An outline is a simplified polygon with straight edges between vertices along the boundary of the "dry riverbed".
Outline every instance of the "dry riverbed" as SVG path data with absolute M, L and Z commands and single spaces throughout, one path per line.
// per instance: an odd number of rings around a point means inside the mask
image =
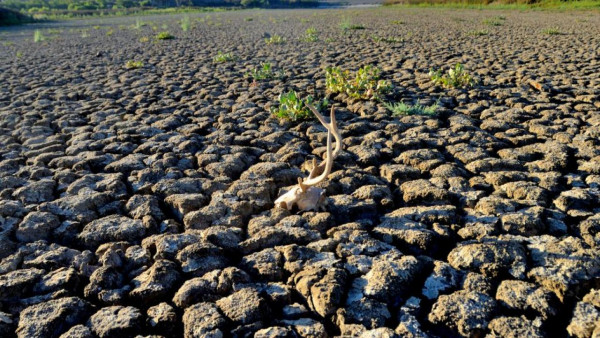
M 590 337 L 600 335 L 600 14 L 580 12 L 511 12 L 422 9 L 351 9 L 343 10 L 271 10 L 189 14 L 190 30 L 181 29 L 184 15 L 96 19 L 0 28 L 0 337 L 28 337 L 231 336 L 292 337 L 361 336 L 367 337 L 532 336 L 563 336 Z M 325 96 L 325 67 L 336 66 L 353 71 L 370 64 L 378 67 L 395 88 L 384 100 L 439 105 L 438 116 L 392 116 L 379 101 L 352 101 L 341 95 L 330 95 L 345 144 L 326 183 L 328 202 L 325 212 L 292 213 L 273 207 L 279 192 L 307 173 L 307 164 L 324 153 L 327 132 L 317 121 L 281 122 L 269 113 L 280 93 L 291 90 L 320 99 Z M 446 89 L 434 85 L 427 74 L 430 68 L 449 68 L 458 62 L 480 82 L 471 89 Z M 270 62 L 275 71 L 283 70 L 285 77 L 254 82 L 247 75 L 262 62 Z M 299 41 L 310 26 L 316 29 L 317 42 Z M 265 44 L 264 37 L 285 37 L 285 44 Z M 218 53 L 231 53 L 233 61 L 213 62 Z M 154 40 L 160 31 L 168 31 L 175 39 Z M 342 31 L 340 23 L 364 27 Z

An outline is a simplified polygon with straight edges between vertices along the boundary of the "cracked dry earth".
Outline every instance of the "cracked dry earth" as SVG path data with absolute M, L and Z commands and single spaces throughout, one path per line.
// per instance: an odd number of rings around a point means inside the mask
M 364 10 L 247 11 L 191 14 L 193 28 L 184 33 L 178 25 L 182 16 L 142 17 L 147 25 L 134 30 L 135 17 L 71 21 L 1 29 L 0 76 L 0 337 L 130 337 L 135 336 L 194 337 L 321 337 L 334 336 L 391 337 L 498 337 L 551 336 L 598 337 L 600 333 L 600 17 L 598 13 L 507 12 L 410 9 L 372 9 Z M 268 113 L 280 92 L 291 89 L 321 98 L 325 95 L 324 67 L 334 65 L 353 70 L 367 64 L 377 65 L 396 87 L 386 100 L 440 104 L 439 116 L 391 116 L 380 103 L 331 96 L 345 145 L 328 180 L 321 184 L 328 196 L 327 211 L 296 214 L 272 207 L 280 191 L 307 173 L 307 162 L 323 155 L 327 132 L 318 122 L 280 123 Z M 469 91 L 434 87 L 427 76 L 429 68 L 450 67 L 458 61 L 481 82 Z M 251 85 L 245 74 L 266 60 L 287 77 Z M 297 41 L 311 25 L 318 30 L 320 41 L 311 43 Z M 235 53 L 237 61 L 219 64 L 211 62 L 218 51 Z M 338 25 L 345 17 L 366 28 L 343 33 Z M 171 31 L 175 40 L 140 42 L 162 30 Z M 285 36 L 286 45 L 265 45 L 265 34 Z M 126 70 L 127 60 L 143 60 L 142 69 Z M 47 37 L 41 44 L 31 41 L 36 27 Z M 481 20 L 499 16 L 500 26 L 486 26 Z M 374 41 L 373 36 L 403 38 L 403 42 Z M 543 34 L 547 27 L 557 27 L 562 35 Z M 484 28 L 489 35 L 475 36 L 468 32 Z

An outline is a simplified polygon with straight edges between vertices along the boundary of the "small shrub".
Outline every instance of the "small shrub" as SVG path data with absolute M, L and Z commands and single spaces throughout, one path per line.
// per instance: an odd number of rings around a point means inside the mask
M 38 29 L 37 28 L 34 32 L 34 34 L 33 41 L 37 43 L 45 40 L 45 38 L 41 31 Z
M 268 38 L 265 38 L 265 42 L 267 45 L 276 44 L 284 44 L 286 41 L 287 40 L 283 37 L 279 35 L 274 35 Z
M 548 28 L 543 30 L 544 35 L 545 34 L 552 35 L 560 35 L 561 33 L 558 27 L 551 27 L 553 28 Z
M 305 31 L 305 35 L 299 40 L 306 42 L 315 42 L 319 40 L 318 33 L 318 32 L 314 27 L 310 27 Z
M 23 52 L 21 51 L 17 51 L 16 54 L 16 58 L 20 58 L 23 57 Z
M 108 36 L 112 36 L 114 33 L 115 32 L 111 29 L 107 31 L 106 34 Z
M 378 100 L 392 89 L 392 85 L 389 81 L 380 79 L 380 69 L 368 65 L 359 69 L 353 77 L 347 69 L 343 71 L 338 67 L 331 67 L 326 69 L 326 87 L 329 92 L 334 93 L 345 93 L 353 99 L 363 99 L 368 100 L 373 99 Z
M 248 17 L 244 19 L 245 21 L 249 22 L 255 20 L 251 17 Z
M 176 38 L 168 32 L 166 31 L 161 31 L 163 32 L 159 32 L 156 36 L 156 39 L 159 40 L 168 40 Z
M 217 63 L 221 63 L 235 61 L 237 58 L 231 53 L 222 53 L 220 50 L 214 58 L 213 57 L 213 62 Z
M 249 74 L 249 76 L 253 78 L 255 82 L 256 81 L 266 80 L 283 77 L 283 73 L 282 71 L 276 72 L 274 72 L 270 63 L 268 62 L 264 62 L 266 63 L 261 63 L 261 67 L 258 67 L 252 70 Z
M 299 120 L 312 118 L 314 115 L 306 105 L 307 103 L 312 105 L 319 110 L 323 110 L 329 103 L 325 98 L 322 102 L 315 101 L 313 97 L 309 95 L 305 99 L 301 99 L 297 92 L 292 90 L 286 93 L 281 93 L 278 98 L 279 104 L 277 107 L 272 106 L 271 111 L 277 118 L 282 119 L 295 121 Z
M 393 116 L 414 115 L 434 116 L 437 114 L 436 112 L 439 107 L 438 104 L 430 105 L 432 106 L 425 106 L 418 104 L 412 105 L 408 105 L 403 102 L 397 103 L 384 103 L 384 105 L 387 109 L 391 111 Z
M 140 37 L 139 40 L 140 42 L 145 43 L 150 41 L 150 38 L 146 36 L 142 36 L 144 37 Z
M 185 15 L 181 21 L 180 25 L 183 31 L 186 32 L 191 28 L 191 24 L 190 17 L 186 15 L 186 17 Z
M 394 20 L 390 22 L 392 23 L 390 24 L 400 25 L 404 24 L 404 21 L 400 20 Z
M 125 67 L 128 69 L 138 69 L 143 67 L 144 65 L 142 61 L 138 61 L 130 60 L 128 62 L 127 60 Z
M 82 30 L 81 33 L 81 37 L 84 38 L 88 38 L 89 36 L 89 34 L 87 30 Z
M 477 80 L 465 71 L 463 66 L 458 62 L 453 69 L 448 70 L 447 74 L 443 74 L 441 70 L 435 70 L 431 69 L 429 72 L 429 75 L 432 81 L 437 85 L 441 85 L 447 88 L 453 88 L 472 87 L 477 84 Z

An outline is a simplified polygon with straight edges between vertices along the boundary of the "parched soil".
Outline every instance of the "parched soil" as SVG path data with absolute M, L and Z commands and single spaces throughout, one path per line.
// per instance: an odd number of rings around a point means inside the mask
M 0 336 L 38 337 L 223 336 L 291 337 L 362 336 L 366 337 L 539 336 L 598 337 L 600 328 L 600 16 L 597 12 L 510 12 L 380 8 L 359 10 L 270 10 L 191 14 L 191 30 L 183 32 L 179 23 L 183 16 L 127 17 L 41 24 L 0 29 L 0 318 Z M 439 105 L 438 116 L 392 116 L 380 102 L 350 100 L 342 95 L 329 95 L 345 144 L 324 187 L 328 198 L 326 211 L 297 213 L 274 208 L 273 200 L 307 173 L 313 158 L 322 158 L 328 133 L 317 121 L 280 122 L 269 113 L 279 94 L 292 88 L 303 96 L 326 97 L 325 68 L 334 65 L 351 71 L 370 64 L 378 67 L 395 88 L 384 100 Z M 445 89 L 434 85 L 427 74 L 430 68 L 449 68 L 458 62 L 480 82 L 472 89 Z M 252 83 L 249 72 L 267 61 L 286 77 Z M 298 41 L 310 26 L 318 30 L 318 42 Z M 235 55 L 236 61 L 212 62 L 219 51 Z M 265 36 L 285 36 L 286 44 L 266 45 Z M 349 21 L 366 29 L 343 31 L 338 24 Z M 155 34 L 168 30 L 176 39 L 155 41 Z M 39 28 L 46 40 L 33 43 L 34 30 Z M 143 62 L 141 69 L 126 69 L 129 60 Z

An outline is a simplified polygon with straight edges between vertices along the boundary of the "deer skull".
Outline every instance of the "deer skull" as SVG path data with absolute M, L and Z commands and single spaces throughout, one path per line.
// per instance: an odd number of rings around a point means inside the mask
M 333 165 L 333 161 L 342 149 L 341 136 L 337 127 L 334 108 L 331 108 L 330 123 L 326 122 L 324 117 L 311 105 L 307 103 L 307 106 L 325 127 L 328 131 L 327 140 L 327 151 L 323 162 L 316 166 L 316 159 L 313 159 L 313 167 L 310 174 L 306 179 L 298 178 L 298 185 L 293 187 L 288 191 L 275 200 L 275 206 L 291 210 L 296 205 L 300 211 L 316 210 L 317 211 L 325 208 L 325 190 L 314 186 L 325 180 L 330 173 Z M 332 135 L 335 137 L 336 145 L 333 151 L 331 141 Z

